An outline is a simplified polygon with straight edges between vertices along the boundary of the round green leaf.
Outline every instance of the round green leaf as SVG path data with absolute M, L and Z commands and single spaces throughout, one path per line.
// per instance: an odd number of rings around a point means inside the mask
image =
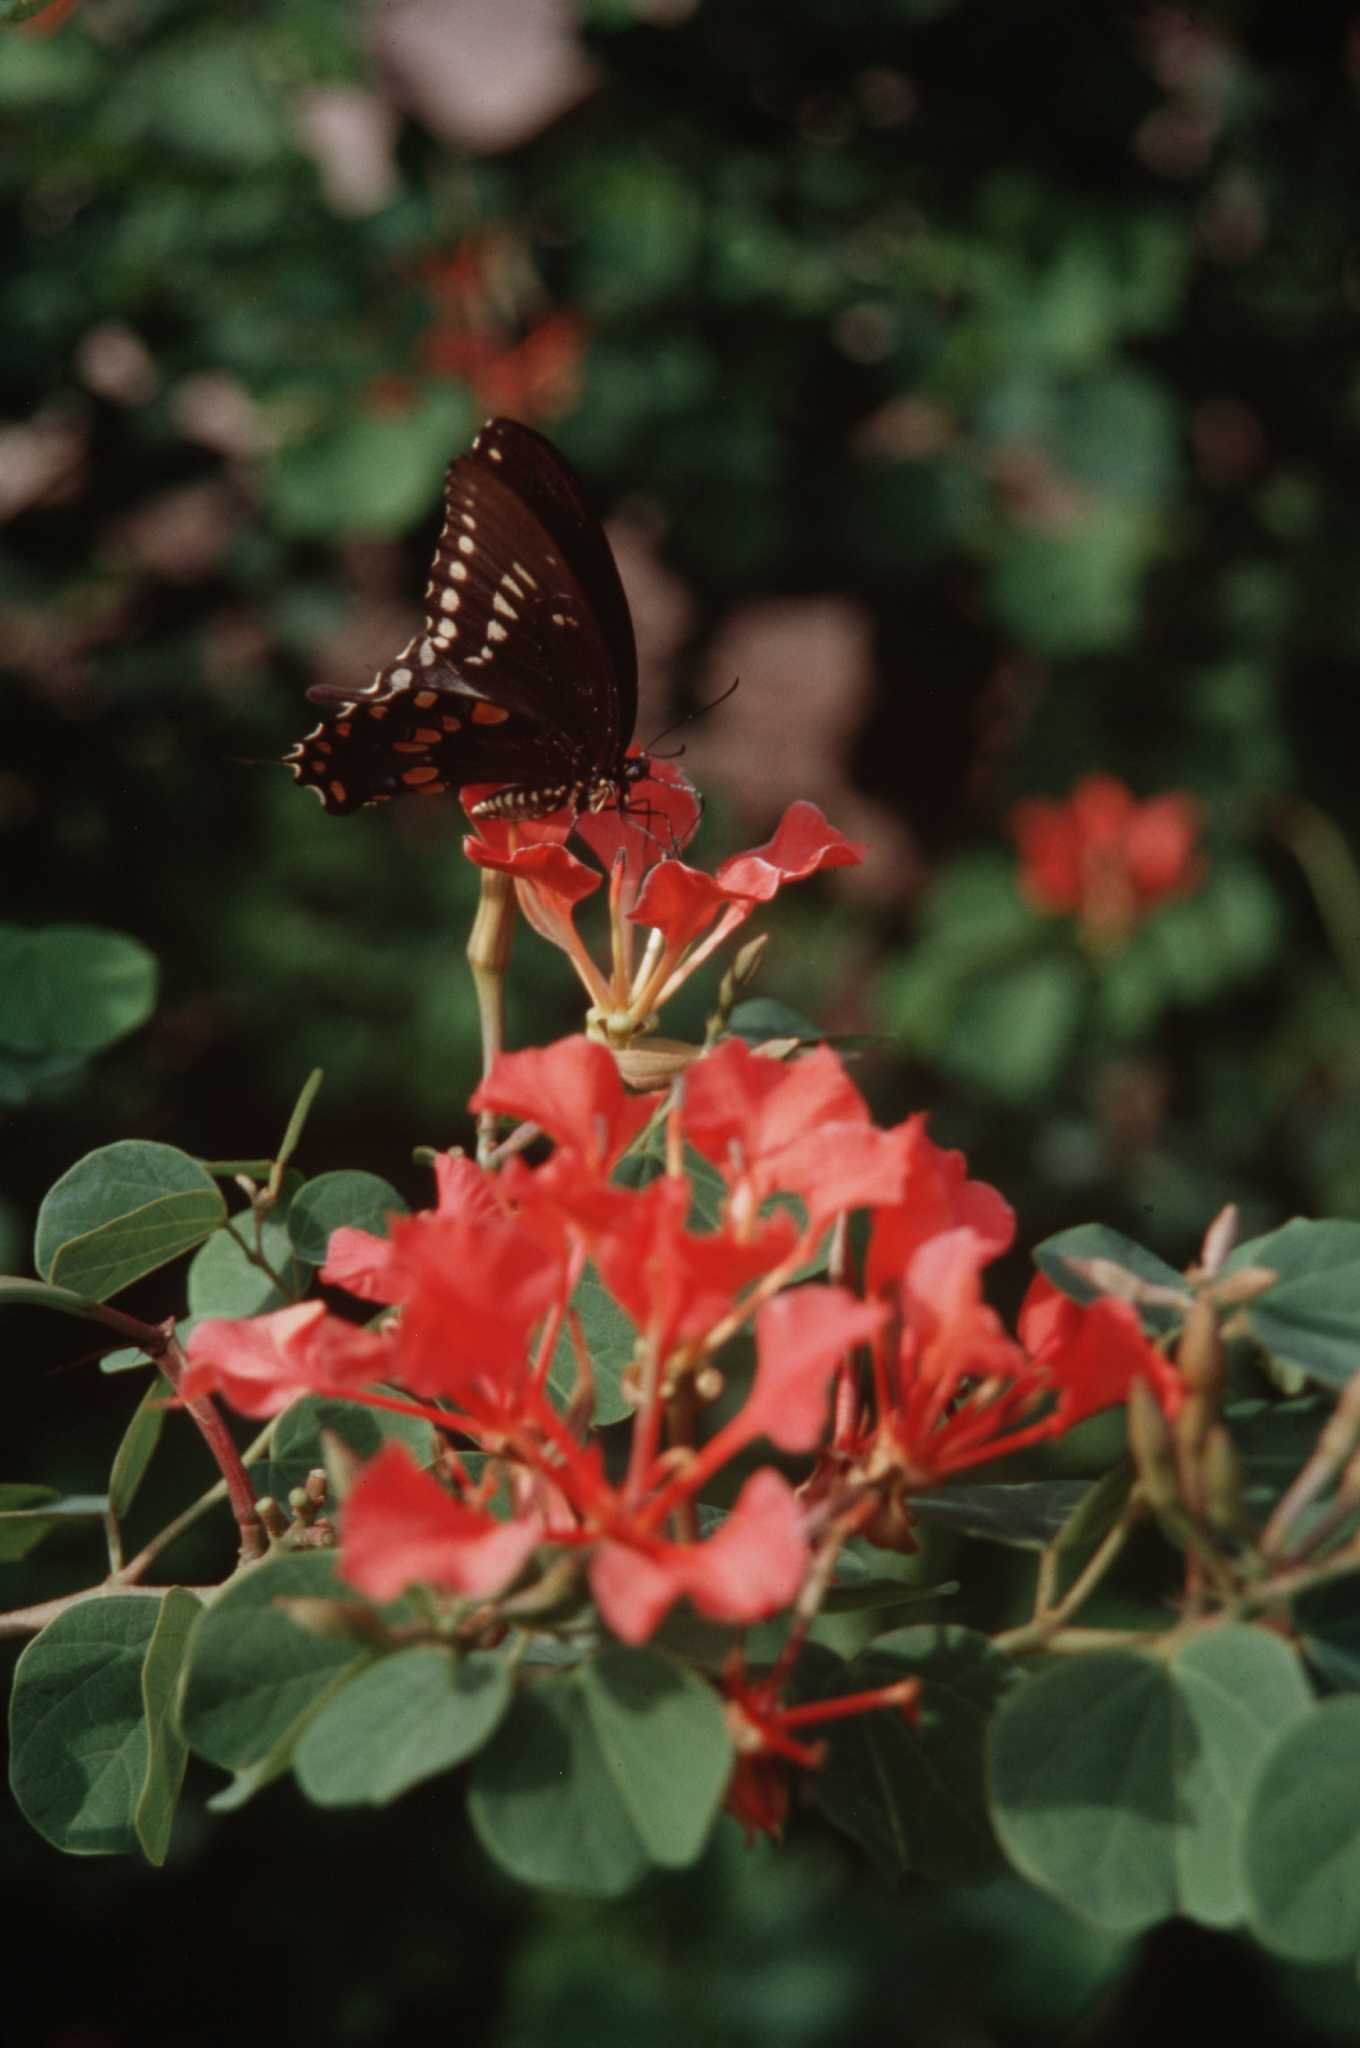
M 0 1047 L 29 1056 L 59 1053 L 90 1054 L 141 1025 L 155 1006 L 158 970 L 155 958 L 136 940 L 116 932 L 75 925 L 29 929 L 0 924 Z
M 647 1867 L 648 1855 L 600 1746 L 584 1695 L 573 1678 L 547 1679 L 522 1692 L 492 1744 L 480 1754 L 473 1768 L 468 1800 L 470 1819 L 485 1849 L 504 1870 L 525 1883 L 602 1897 L 616 1897 L 627 1891 Z
M 296 1597 L 350 1598 L 335 1581 L 332 1556 L 319 1552 L 279 1556 L 247 1569 L 227 1585 L 197 1623 L 190 1648 L 190 1666 L 181 1719 L 188 1742 L 195 1751 L 228 1769 L 239 1770 L 256 1762 L 321 1702 L 342 1674 L 365 1662 L 370 1653 L 354 1640 L 341 1636 L 323 1636 L 300 1626 L 277 1601 Z
M 1298 1962 L 1339 1963 L 1360 1948 L 1360 1699 L 1347 1696 L 1328 1700 L 1286 1729 L 1270 1749 L 1253 1788 L 1246 1824 L 1245 1873 L 1253 1928 L 1270 1947 Z
M 312 1801 L 322 1806 L 384 1805 L 425 1779 L 456 1766 L 483 1747 L 498 1726 L 510 1702 L 512 1686 L 506 1657 L 478 1651 L 462 1658 L 438 1645 L 415 1645 L 367 1667 L 330 1698 L 302 1735 L 293 1763 L 301 1788 Z
M 291 1292 L 281 1291 L 242 1246 L 255 1247 L 255 1225 L 247 1210 L 232 1218 L 237 1235 L 219 1229 L 198 1249 L 188 1269 L 187 1294 L 189 1312 L 196 1317 L 246 1318 L 284 1305 L 304 1290 L 310 1276 L 311 1266 L 297 1258 L 286 1224 L 270 1217 L 261 1230 L 261 1251 L 264 1259 Z
M 407 1214 L 408 1204 L 382 1177 L 362 1170 L 337 1170 L 316 1177 L 302 1186 L 289 1208 L 287 1228 L 297 1255 L 316 1267 L 324 1262 L 331 1233 L 342 1226 L 358 1227 L 376 1235 L 386 1235 L 391 1214 Z
M 1175 1794 L 1172 1779 L 1173 1684 L 1163 1664 L 1133 1652 L 1114 1651 L 1074 1657 L 1022 1685 L 1006 1701 L 991 1730 L 991 1795 L 993 1819 L 1004 1850 L 1023 1875 L 1102 1927 L 1133 1933 L 1174 1912 L 1177 1901 L 1173 1829 Z
M 225 1220 L 226 1204 L 213 1179 L 189 1156 L 169 1145 L 134 1140 L 117 1142 L 85 1155 L 52 1186 L 40 1207 L 35 1236 L 35 1263 L 45 1279 L 101 1301 L 201 1242 Z
M 732 1771 L 732 1750 L 723 1709 L 713 1688 L 684 1667 L 652 1651 L 612 1644 L 581 1668 L 580 1681 L 594 1733 L 611 1775 L 651 1860 L 665 1867 L 684 1867 L 697 1859 L 707 1839 Z
M 61 1613 L 25 1648 L 16 1668 L 10 1711 L 11 1784 L 18 1806 L 37 1831 L 56 1846 L 77 1854 L 124 1853 L 137 1851 L 136 1813 L 147 1781 L 149 1750 L 142 1685 L 142 1665 L 162 1612 L 160 1595 L 94 1596 Z
M 1280 1731 L 1308 1712 L 1312 1698 L 1298 1658 L 1283 1640 L 1268 1631 L 1244 1625 L 1224 1625 L 1192 1636 L 1170 1665 L 1177 1692 L 1175 1725 L 1176 1873 L 1181 1910 L 1209 1926 L 1229 1927 L 1247 1918 L 1248 1900 L 1243 1877 L 1242 1852 L 1248 1794 L 1258 1766 Z

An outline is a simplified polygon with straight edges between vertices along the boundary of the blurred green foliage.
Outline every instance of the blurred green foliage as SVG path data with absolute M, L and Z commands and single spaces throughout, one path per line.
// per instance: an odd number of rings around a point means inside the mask
M 604 505 L 642 494 L 695 609 L 672 673 L 678 710 L 693 704 L 716 629 L 743 599 L 833 593 L 864 607 L 876 686 L 852 756 L 858 786 L 910 829 L 926 885 L 851 914 L 839 885 L 780 911 L 765 989 L 839 1030 L 883 1035 L 865 1076 L 886 1114 L 922 1107 L 1018 1205 L 1023 1243 L 1096 1215 L 1183 1264 L 1216 1207 L 1235 1198 L 1262 1230 L 1297 1210 L 1360 1214 L 1360 944 L 1351 705 L 1360 676 L 1356 182 L 1360 161 L 1353 9 L 1240 0 L 1118 14 L 1073 0 L 712 0 L 687 8 L 595 0 L 578 22 L 599 77 L 568 109 L 479 150 L 438 126 L 384 33 L 401 10 L 273 0 L 208 14 L 188 0 L 87 0 L 48 34 L 0 21 L 0 846 L 21 941 L 73 923 L 131 936 L 161 962 L 161 1007 L 133 1037 L 142 997 L 119 998 L 98 1037 L 40 1047 L 6 990 L 3 1066 L 48 1062 L 12 1127 L 0 1227 L 13 1265 L 44 1187 L 91 1145 L 138 1136 L 212 1157 L 265 1150 L 310 1066 L 328 1071 L 307 1167 L 370 1167 L 411 1192 L 410 1144 L 457 1139 L 477 1045 L 461 950 L 475 899 L 452 807 L 396 806 L 337 826 L 265 767 L 303 728 L 307 682 L 361 675 L 401 643 L 423 580 L 443 464 L 505 385 L 447 367 L 471 331 L 501 370 L 552 313 L 581 322 L 582 352 L 542 416 Z M 1018 899 L 1003 818 L 1020 794 L 1059 794 L 1097 767 L 1146 792 L 1193 789 L 1207 814 L 1208 880 L 1099 961 Z M 549 1910 L 512 1963 L 508 2042 L 566 2031 L 567 1985 L 627 2005 L 614 2027 L 659 2026 L 677 1993 L 674 1964 L 640 1906 L 629 1998 L 566 1911 Z M 849 1909 L 799 1905 L 803 1866 L 686 1893 L 682 1914 L 731 1913 L 703 1938 L 784 1953 Z M 743 2039 L 832 2039 L 870 2011 L 830 1947 L 792 1990 L 758 1966 Z M 314 97 L 361 90 L 382 117 L 386 172 L 366 210 L 340 205 L 303 119 Z M 515 959 L 511 1026 L 520 1042 L 570 1029 L 580 1014 L 564 965 L 526 936 Z M 64 1444 L 60 1484 L 77 1491 L 102 1469 L 36 1381 L 36 1440 Z M 983 1945 L 990 1891 L 928 1909 Z M 353 1989 L 337 2040 L 381 2039 L 382 2009 Z M 1039 1938 L 1068 1987 L 1093 1981 L 1070 1933 Z M 1025 1951 L 1026 1905 L 1008 1895 L 988 1936 Z M 1007 2038 L 1054 2038 L 1014 2003 L 988 2021 Z M 470 246 L 495 274 L 478 296 L 455 265 Z M 769 723 L 799 720 L 801 678 L 791 674 Z M 714 788 L 716 820 L 753 793 Z

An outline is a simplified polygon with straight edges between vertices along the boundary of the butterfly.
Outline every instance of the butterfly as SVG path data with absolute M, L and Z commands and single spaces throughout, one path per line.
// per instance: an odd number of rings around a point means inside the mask
M 306 693 L 324 711 L 320 723 L 283 757 L 298 784 L 316 792 L 328 814 L 343 815 L 406 793 L 435 796 L 473 784 L 500 785 L 470 807 L 473 817 L 540 818 L 567 807 L 577 814 L 627 806 L 628 787 L 650 770 L 646 755 L 629 754 L 637 703 L 637 662 L 631 615 L 610 546 L 574 472 L 548 440 L 517 421 L 491 419 L 446 473 L 444 521 L 426 590 L 425 628 L 367 685 L 356 690 L 320 683 Z

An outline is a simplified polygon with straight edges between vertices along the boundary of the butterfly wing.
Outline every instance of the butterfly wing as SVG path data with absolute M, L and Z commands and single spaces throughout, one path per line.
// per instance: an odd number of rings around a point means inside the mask
M 497 420 L 449 467 L 445 518 L 427 588 L 427 627 L 360 692 L 316 685 L 307 695 L 324 709 L 321 721 L 285 758 L 299 784 L 315 789 L 327 811 L 338 815 L 407 792 L 436 795 L 476 782 L 499 782 L 525 793 L 525 808 L 551 809 L 620 774 L 636 706 L 636 661 L 626 600 L 603 531 L 590 514 L 573 473 L 543 438 L 513 422 Z

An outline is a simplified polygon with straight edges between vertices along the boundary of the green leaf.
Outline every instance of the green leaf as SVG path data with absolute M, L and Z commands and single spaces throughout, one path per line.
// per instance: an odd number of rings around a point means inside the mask
M 599 1428 L 622 1420 L 634 1411 L 620 1389 L 623 1371 L 634 1355 L 637 1335 L 632 1321 L 607 1291 L 593 1266 L 587 1265 L 570 1303 L 581 1320 L 582 1336 L 594 1370 L 594 1425 Z M 574 1346 L 565 1320 L 549 1368 L 548 1383 L 560 1406 L 565 1408 L 575 1391 L 577 1377 Z
M 58 1053 L 89 1055 L 141 1025 L 154 1009 L 158 973 L 156 960 L 139 942 L 120 933 L 76 925 L 28 929 L 0 923 L 0 1048 L 28 1056 Z
M 621 1896 L 641 1877 L 649 1862 L 641 1837 L 602 1751 L 586 1699 L 575 1677 L 548 1678 L 522 1691 L 492 1744 L 478 1756 L 472 1771 L 467 1804 L 473 1827 L 488 1854 L 508 1873 L 525 1883 L 602 1898 Z
M 328 1396 L 306 1396 L 281 1413 L 274 1427 L 270 1457 L 261 1490 L 286 1503 L 291 1490 L 304 1484 L 311 1470 L 325 1466 L 322 1431 L 332 1432 L 364 1462 L 376 1455 L 386 1441 L 395 1440 L 404 1445 L 423 1469 L 433 1464 L 438 1448 L 434 1427 L 420 1419 Z
M 6 1275 L 0 1277 L 0 1306 L 29 1306 L 43 1308 L 102 1323 L 104 1319 L 99 1314 L 99 1303 L 86 1294 L 79 1294 L 68 1288 L 52 1286 L 46 1281 Z
M 927 1051 L 951 1072 L 994 1095 L 1016 1102 L 1043 1097 L 1055 1084 L 1074 1046 L 1090 982 L 1083 963 L 1055 953 L 1001 967 L 961 992 L 948 1033 Z
M 56 1528 L 78 1522 L 102 1521 L 109 1507 L 104 1495 L 62 1496 L 57 1489 L 18 1482 L 0 1485 L 0 1562 L 16 1561 L 24 1556 Z
M 289 1205 L 287 1228 L 297 1254 L 314 1267 L 323 1265 L 332 1231 L 347 1225 L 385 1237 L 392 1214 L 408 1214 L 408 1204 L 382 1177 L 361 1170 L 337 1170 L 307 1181 Z
M 223 1589 L 195 1626 L 181 1720 L 190 1747 L 212 1761 L 236 1772 L 256 1762 L 318 1705 L 343 1675 L 364 1663 L 371 1653 L 350 1638 L 320 1635 L 299 1626 L 277 1602 L 282 1597 L 353 1598 L 336 1582 L 332 1556 L 319 1551 L 271 1558 L 242 1572 Z
M 926 1523 L 963 1534 L 1020 1547 L 1041 1549 L 1055 1540 L 1090 1490 L 1085 1480 L 1056 1480 L 1010 1484 L 980 1484 L 951 1486 L 911 1496 L 911 1513 Z
M 821 1043 L 826 1035 L 800 1011 L 777 999 L 761 997 L 748 999 L 735 1005 L 728 1021 L 728 1034 L 738 1037 L 755 1046 L 773 1040 L 792 1039 L 811 1044 Z
M 1108 1471 L 1088 1486 L 1055 1538 L 1055 1548 L 1066 1558 L 1075 1558 L 1096 1548 L 1113 1527 L 1127 1505 L 1136 1476 L 1132 1460 L 1125 1456 Z
M 0 1562 L 14 1562 L 26 1555 L 57 1525 L 57 1516 L 38 1512 L 61 1500 L 59 1489 L 36 1484 L 16 1482 L 0 1484 Z
M 1079 1269 L 1082 1264 L 1098 1260 L 1128 1277 L 1127 1297 L 1133 1301 L 1145 1330 L 1158 1337 L 1178 1328 L 1184 1312 L 1172 1304 L 1138 1299 L 1139 1285 L 1173 1290 L 1189 1306 L 1190 1295 L 1184 1276 L 1150 1250 L 1102 1224 L 1089 1224 L 1062 1230 L 1040 1243 L 1032 1253 L 1036 1267 L 1062 1294 L 1084 1306 L 1118 1290 L 1112 1273 L 1110 1281 L 1099 1284 Z
M 137 1851 L 136 1813 L 147 1781 L 149 1750 L 142 1686 L 142 1665 L 160 1618 L 161 1596 L 150 1594 L 93 1596 L 60 1613 L 25 1649 L 16 1666 L 10 1714 L 11 1786 L 19 1807 L 34 1828 L 53 1845 L 77 1854 L 111 1854 Z
M 676 1662 L 653 1651 L 610 1644 L 581 1668 L 580 1681 L 594 1734 L 616 1788 L 651 1860 L 667 1868 L 685 1867 L 697 1859 L 709 1835 L 731 1773 L 732 1749 L 721 1702 L 711 1686 Z
M 1313 1701 L 1298 1659 L 1281 1638 L 1261 1628 L 1228 1624 L 1191 1636 L 1169 1667 L 1177 1686 L 1176 1743 L 1176 1874 L 1180 1910 L 1206 1925 L 1229 1928 L 1247 1919 L 1248 1905 L 1242 1864 L 1248 1792 L 1256 1771 L 1279 1731 L 1307 1715 Z
M 826 1816 L 864 1847 L 884 1874 L 895 1878 L 910 1870 L 943 1882 L 969 1882 L 994 1872 L 999 1859 L 985 1798 L 984 1739 L 988 1721 L 1020 1673 L 984 1636 L 962 1627 L 919 1625 L 884 1635 L 846 1667 L 833 1684 L 818 1688 L 828 1697 L 878 1687 L 913 1675 L 922 1678 L 920 1724 L 914 1729 L 900 1711 L 887 1709 L 827 1724 L 828 1756 L 816 1780 L 816 1797 Z
M 435 505 L 450 446 L 460 446 L 471 430 L 472 418 L 467 400 L 455 386 L 428 388 L 417 404 L 401 412 L 381 413 L 356 405 L 312 437 L 281 450 L 266 480 L 273 515 L 280 529 L 289 536 L 326 538 L 352 534 L 390 536 L 409 528 Z
M 304 1084 L 295 1103 L 278 1150 L 276 1165 L 280 1168 L 286 1167 L 298 1146 L 312 1106 L 324 1080 L 323 1069 L 313 1068 Z
M 1001 1844 L 1017 1869 L 1072 1910 L 1112 1930 L 1134 1932 L 1173 1913 L 1177 1900 L 1174 1844 L 1173 1683 L 1163 1664 L 1131 1651 L 1085 1654 L 1046 1670 L 1019 1688 L 1005 1704 L 991 1732 L 991 1809 Z
M 415 1785 L 462 1762 L 482 1748 L 503 1719 L 513 1692 L 506 1657 L 479 1651 L 462 1658 L 438 1645 L 415 1645 L 368 1666 L 330 1698 L 304 1730 L 293 1761 L 301 1789 L 316 1805 L 385 1805 Z
M 1254 1340 L 1277 1362 L 1295 1367 L 1334 1389 L 1344 1387 L 1360 1366 L 1360 1223 L 1338 1220 L 1318 1221 L 1296 1218 L 1273 1232 L 1238 1246 L 1224 1266 L 1230 1272 L 1253 1266 L 1277 1272 L 1277 1284 L 1245 1306 L 1245 1321 Z
M 1301 1963 L 1342 1962 L 1360 1948 L 1360 1698 L 1340 1697 L 1323 1702 L 1284 1730 L 1267 1755 L 1252 1789 L 1246 1826 L 1245 1873 L 1253 1929 L 1270 1948 Z
M 172 1588 L 166 1593 L 142 1669 L 142 1687 L 149 1752 L 145 1783 L 133 1817 L 137 1835 L 148 1861 L 157 1866 L 164 1864 L 188 1753 L 174 1714 L 191 1627 L 201 1610 L 200 1602 L 183 1588 Z
M 190 1313 L 196 1317 L 246 1318 L 283 1306 L 306 1290 L 312 1266 L 296 1257 L 287 1224 L 271 1216 L 261 1227 L 261 1254 L 289 1291 L 281 1291 L 250 1257 L 240 1241 L 224 1229 L 218 1230 L 200 1247 L 190 1264 L 187 1277 L 187 1297 Z M 253 1249 L 255 1225 L 250 1210 L 239 1212 L 231 1220 L 238 1234 Z
M 121 1524 L 130 1510 L 161 1437 L 167 1413 L 166 1404 L 174 1399 L 173 1388 L 160 1372 L 156 1372 L 132 1416 L 114 1457 L 109 1480 L 109 1508 L 116 1523 Z
M 1131 1650 L 1077 1656 L 1042 1672 L 1006 1703 L 992 1733 L 992 1806 L 1002 1844 L 1019 1870 L 1070 1908 L 1104 1927 L 1133 1932 L 1179 1910 L 1213 1926 L 1234 1926 L 1247 1915 L 1240 1857 L 1249 1786 L 1277 1728 L 1307 1713 L 1310 1697 L 1296 1658 L 1280 1639 L 1259 1628 L 1229 1624 L 1190 1638 L 1169 1663 Z
M 99 1302 L 201 1242 L 225 1220 L 225 1202 L 214 1182 L 193 1159 L 169 1145 L 132 1140 L 104 1146 L 76 1163 L 51 1187 L 39 1210 L 35 1241 L 35 1263 L 44 1278 Z

